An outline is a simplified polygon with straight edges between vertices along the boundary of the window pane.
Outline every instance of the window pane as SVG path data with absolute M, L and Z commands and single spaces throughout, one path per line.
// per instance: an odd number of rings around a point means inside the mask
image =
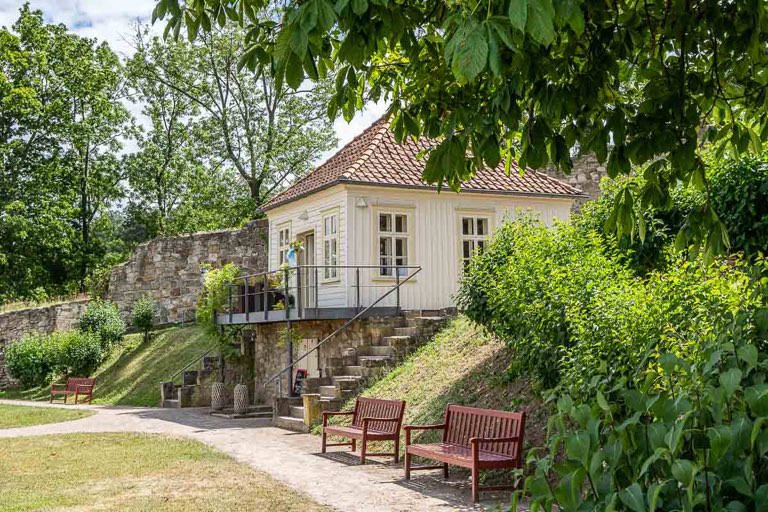
M 391 232 L 392 228 L 392 222 L 391 215 L 387 214 L 379 214 L 379 232 Z
M 485 242 L 484 240 L 480 240 L 478 241 L 477 242 L 477 251 L 478 253 L 482 253 L 484 251 L 485 247 Z
M 403 238 L 397 238 L 395 248 L 395 256 L 407 256 L 407 239 Z
M 407 233 L 407 216 L 403 215 L 395 215 L 395 232 L 400 233 Z
M 462 218 L 462 234 L 465 235 L 470 235 L 474 234 L 473 225 L 473 219 L 471 218 Z
M 381 265 L 380 272 L 380 276 L 392 276 L 393 272 L 392 265 L 391 266 L 392 261 L 390 257 L 380 257 L 380 264 Z
M 463 246 L 463 257 L 464 259 L 468 259 L 472 257 L 473 249 L 474 249 L 473 245 L 474 245 L 472 240 L 464 240 L 462 244 Z
M 392 239 L 387 237 L 381 237 L 379 240 L 379 256 L 392 256 Z
M 479 218 L 478 220 L 477 218 L 477 227 L 476 234 L 479 236 L 484 236 L 488 234 L 488 219 L 483 218 Z

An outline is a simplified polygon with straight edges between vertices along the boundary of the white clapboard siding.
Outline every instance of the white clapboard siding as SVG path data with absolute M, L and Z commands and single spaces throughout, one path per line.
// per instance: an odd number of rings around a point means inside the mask
M 405 309 L 436 309 L 453 306 L 461 272 L 460 221 L 462 214 L 489 217 L 491 234 L 507 216 L 512 217 L 520 210 L 531 210 L 539 213 L 544 223 L 551 225 L 555 219 L 568 220 L 573 200 L 569 197 L 529 196 L 483 193 L 454 192 L 365 185 L 337 185 L 267 212 L 270 225 L 270 270 L 278 267 L 278 230 L 290 221 L 292 238 L 312 229 L 316 234 L 316 262 L 322 263 L 322 214 L 332 208 L 339 208 L 340 265 L 374 266 L 378 264 L 378 238 L 377 223 L 379 211 L 408 214 L 409 232 L 409 265 L 422 266 L 421 272 L 401 288 L 401 306 Z M 319 289 L 319 307 L 357 306 L 357 273 L 353 270 L 342 271 L 338 282 L 324 283 L 321 278 Z M 396 283 L 393 278 L 379 278 L 377 268 L 360 270 L 360 304 L 368 306 Z M 389 306 L 396 304 L 393 294 L 378 305 Z M 302 213 L 306 212 L 307 220 L 301 220 Z

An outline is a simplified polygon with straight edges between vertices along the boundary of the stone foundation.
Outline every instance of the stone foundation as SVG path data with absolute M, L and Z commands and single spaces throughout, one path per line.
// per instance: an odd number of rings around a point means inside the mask
M 284 323 L 250 325 L 244 332 L 243 337 L 244 344 L 253 346 L 254 376 L 254 403 L 269 403 L 276 394 L 276 387 L 273 383 L 265 387 L 265 382 L 288 365 L 288 354 L 283 333 L 287 327 Z M 402 322 L 402 317 L 365 318 L 356 321 L 318 349 L 320 369 L 332 366 L 332 359 L 343 358 L 345 349 L 370 345 L 382 337 L 391 335 L 396 327 Z M 299 341 L 303 339 L 316 339 L 320 342 L 344 324 L 345 320 L 329 320 L 327 321 L 299 321 L 292 324 L 294 335 L 294 361 L 303 354 L 298 353 Z M 286 373 L 281 380 L 282 389 L 286 391 L 291 387 Z M 302 368 L 302 361 L 293 368 Z

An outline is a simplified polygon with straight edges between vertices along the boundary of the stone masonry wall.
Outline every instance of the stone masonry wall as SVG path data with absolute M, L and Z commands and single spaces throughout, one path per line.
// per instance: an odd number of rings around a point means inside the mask
M 218 268 L 227 263 L 233 263 L 251 272 L 261 272 L 267 270 L 267 255 L 266 244 L 267 222 L 261 220 L 252 222 L 241 229 L 233 229 L 154 239 L 139 246 L 127 262 L 112 270 L 106 299 L 116 303 L 127 322 L 130 322 L 130 312 L 135 302 L 146 293 L 150 294 L 159 308 L 157 322 L 162 323 L 190 322 L 194 320 L 194 310 L 202 283 L 201 267 L 204 262 Z M 4 363 L 4 347 L 27 334 L 35 332 L 47 333 L 72 329 L 84 310 L 88 299 L 43 307 L 0 313 L 0 390 L 13 384 Z
M 274 395 L 275 385 L 264 386 L 265 382 L 288 364 L 288 353 L 281 334 L 286 328 L 285 323 L 277 323 L 261 324 L 250 326 L 243 334 L 243 342 L 253 345 L 254 377 L 255 385 L 254 396 L 256 403 L 268 403 Z M 392 335 L 395 327 L 400 325 L 401 317 L 377 317 L 357 320 L 319 348 L 319 368 L 328 368 L 330 358 L 342 357 L 342 351 L 347 348 L 358 348 L 365 345 L 369 345 L 383 336 Z M 313 339 L 322 340 L 344 324 L 345 320 L 324 320 L 322 321 L 301 321 L 293 324 L 294 336 L 294 358 L 301 356 L 298 352 L 300 339 Z M 286 376 L 282 380 L 282 386 L 285 391 L 290 385 Z M 302 364 L 298 363 L 296 367 L 301 368 Z
M 26 334 L 37 333 L 45 334 L 57 331 L 64 331 L 73 329 L 88 303 L 88 299 L 82 299 L 74 301 L 47 306 L 0 313 L 0 390 L 15 384 L 5 367 L 4 352 L 5 347 L 11 342 L 21 338 Z
M 600 192 L 599 185 L 602 178 L 607 176 L 605 164 L 600 164 L 593 155 L 584 155 L 574 159 L 572 172 L 567 175 L 553 168 L 546 170 L 547 174 L 555 178 L 580 189 L 588 197 L 576 202 L 573 209 L 578 210 L 579 206 L 585 201 L 597 198 Z
M 157 238 L 138 246 L 127 262 L 114 268 L 110 277 L 107 299 L 116 303 L 127 321 L 134 303 L 145 294 L 149 294 L 158 306 L 158 323 L 174 323 L 194 320 L 194 311 L 202 284 L 201 268 L 204 263 L 219 267 L 227 263 L 233 263 L 252 273 L 266 271 L 268 258 L 266 246 L 267 221 L 261 220 L 251 222 L 243 228 L 199 233 L 182 236 Z

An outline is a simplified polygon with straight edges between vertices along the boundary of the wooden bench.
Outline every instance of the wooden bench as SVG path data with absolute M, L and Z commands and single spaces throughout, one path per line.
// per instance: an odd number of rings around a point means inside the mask
M 364 397 L 359 397 L 356 401 L 354 410 L 349 412 L 324 412 L 322 422 L 322 453 L 326 453 L 326 448 L 330 446 L 351 446 L 351 450 L 355 452 L 357 439 L 361 441 L 360 464 L 365 464 L 366 456 L 372 455 L 381 456 L 393 456 L 396 463 L 399 459 L 400 433 L 405 406 L 405 401 L 387 400 Z M 394 452 L 388 453 L 368 453 L 366 444 L 371 441 L 394 441 Z M 351 426 L 342 426 L 328 425 L 328 419 L 333 416 L 352 416 Z M 330 444 L 326 441 L 328 435 L 351 439 L 351 442 Z
M 92 401 L 93 391 L 95 384 L 95 378 L 68 378 L 66 384 L 52 384 L 50 392 L 50 403 L 53 403 L 55 397 L 58 396 L 63 395 L 64 402 L 66 405 L 68 397 L 74 395 L 75 399 L 75 404 L 77 404 L 80 396 L 87 397 L 89 405 Z
M 443 476 L 448 479 L 448 464 L 470 468 L 472 473 L 472 495 L 474 503 L 479 501 L 479 490 L 514 490 L 514 485 L 479 487 L 479 471 L 485 469 L 522 468 L 522 447 L 525 417 L 525 413 L 508 412 L 453 405 L 449 405 L 446 410 L 444 423 L 439 425 L 417 426 L 407 425 L 403 427 L 405 431 L 405 478 L 410 479 L 411 470 L 430 469 L 443 469 Z M 442 430 L 442 442 L 431 444 L 411 444 L 411 433 L 415 430 Z M 441 465 L 411 467 L 411 459 L 413 455 L 441 462 Z

